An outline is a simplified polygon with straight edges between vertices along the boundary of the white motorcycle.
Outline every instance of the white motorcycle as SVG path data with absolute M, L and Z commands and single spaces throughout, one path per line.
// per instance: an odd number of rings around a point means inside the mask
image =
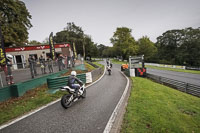
M 81 87 L 80 85 L 80 88 L 78 92 L 78 94 L 76 94 L 75 89 L 68 87 L 70 86 L 65 86 L 61 87 L 60 91 L 61 90 L 62 91 L 66 91 L 70 94 L 66 94 L 62 96 L 61 101 L 61 105 L 66 109 L 71 106 L 73 102 L 75 102 L 81 98 L 85 98 L 86 96 L 86 91 L 84 83 Z

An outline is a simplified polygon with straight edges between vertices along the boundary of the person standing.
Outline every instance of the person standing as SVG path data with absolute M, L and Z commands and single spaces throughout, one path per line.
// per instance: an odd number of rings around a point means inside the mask
M 61 53 L 58 57 L 57 61 L 58 63 L 59 71 L 63 70 L 63 57 Z
M 53 73 L 53 60 L 49 57 L 51 56 L 47 56 L 47 63 L 49 71 L 49 73 Z
M 68 62 L 67 55 L 65 55 L 64 59 L 65 57 L 64 62 L 65 68 L 68 68 L 68 64 L 67 60 Z
M 37 61 L 35 57 L 36 56 L 32 56 L 33 62 L 33 67 L 34 75 L 37 76 L 37 69 L 36 71 L 37 65 Z
M 12 67 L 12 62 L 13 56 L 9 54 L 6 55 L 7 65 L 7 69 L 6 80 L 8 85 L 13 84 L 14 84 L 13 79 L 11 67 Z
M 41 55 L 39 59 L 41 69 L 42 73 L 42 74 L 46 74 L 46 66 L 44 57 Z
M 73 68 L 75 65 L 75 60 L 74 56 L 71 57 L 71 62 Z
M 34 72 L 34 65 L 33 56 L 31 55 L 30 54 L 28 60 L 31 74 L 31 77 L 34 78 L 35 77 Z

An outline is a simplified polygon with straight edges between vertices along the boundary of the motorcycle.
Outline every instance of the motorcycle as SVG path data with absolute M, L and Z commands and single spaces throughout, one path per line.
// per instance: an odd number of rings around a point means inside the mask
M 72 104 L 73 103 L 80 99 L 81 98 L 83 98 L 83 100 L 86 96 L 86 91 L 84 83 L 81 87 L 80 85 L 80 88 L 78 92 L 78 94 L 76 94 L 75 89 L 68 87 L 70 86 L 65 86 L 61 87 L 60 91 L 61 90 L 62 91 L 66 91 L 70 94 L 66 94 L 62 96 L 61 100 L 61 104 L 65 109 L 69 108 Z
M 109 75 L 111 75 L 111 66 L 107 66 L 107 70 Z

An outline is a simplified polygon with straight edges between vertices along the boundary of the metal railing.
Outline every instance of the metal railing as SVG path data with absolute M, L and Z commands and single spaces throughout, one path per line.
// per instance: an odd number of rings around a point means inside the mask
M 181 91 L 195 96 L 200 97 L 200 86 L 184 82 L 172 79 L 167 78 L 160 76 L 155 75 L 147 73 L 147 78 L 149 78 L 159 83 L 164 84 L 171 87 Z

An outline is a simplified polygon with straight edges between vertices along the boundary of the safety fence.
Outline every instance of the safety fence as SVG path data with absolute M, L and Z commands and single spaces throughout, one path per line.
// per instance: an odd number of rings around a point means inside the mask
M 155 75 L 147 73 L 147 78 L 149 78 L 159 83 L 164 84 L 171 87 L 181 91 L 195 96 L 200 97 L 200 86 L 184 82 L 172 79 L 167 78 L 160 76 Z
M 151 63 L 145 63 L 145 65 L 153 66 L 160 67 L 171 68 L 182 69 L 186 69 L 186 66 L 172 65 L 163 64 Z M 141 63 L 140 62 L 140 64 L 141 64 Z
M 86 61 L 86 62 L 96 68 L 100 67 L 90 61 Z
M 92 82 L 97 80 L 103 73 L 104 69 L 100 67 L 96 69 L 91 72 L 92 80 Z
M 60 71 L 56 73 L 49 74 L 44 76 L 29 80 L 23 82 L 17 83 L 13 85 L 1 88 L 0 89 L 0 102 L 3 101 L 4 101 L 10 98 L 14 97 L 18 97 L 22 96 L 28 91 L 35 88 L 40 86 L 46 83 L 48 78 L 55 78 L 60 76 L 69 71 L 70 70 L 66 69 L 61 71 Z M 86 70 L 83 64 L 76 66 L 72 69 L 75 70 L 80 70 L 84 71 Z M 84 79 L 83 80 L 84 82 Z
M 8 99 L 12 97 L 18 97 L 23 95 L 27 91 L 42 85 L 46 83 L 47 78 L 51 78 L 59 76 L 67 72 L 69 70 L 65 70 L 55 73 L 50 74 L 37 78 L 29 80 L 19 83 L 17 83 L 13 85 L 5 87 L 0 89 L 0 101 L 3 101 Z
M 60 89 L 60 87 L 65 86 L 67 85 L 69 76 L 63 76 L 61 77 L 48 78 L 47 80 L 47 84 L 49 89 L 48 92 L 50 93 L 54 93 Z M 93 82 L 99 78 L 101 74 L 102 76 L 103 72 L 103 68 L 98 68 L 96 69 L 91 72 L 84 73 L 82 74 L 78 74 L 77 77 L 79 79 L 85 83 L 89 83 Z
M 66 86 L 67 85 L 69 76 L 65 76 L 61 77 L 49 78 L 47 80 L 47 84 L 49 89 L 58 89 L 63 86 Z M 77 77 L 78 78 L 85 83 L 86 83 L 86 74 L 78 74 Z

